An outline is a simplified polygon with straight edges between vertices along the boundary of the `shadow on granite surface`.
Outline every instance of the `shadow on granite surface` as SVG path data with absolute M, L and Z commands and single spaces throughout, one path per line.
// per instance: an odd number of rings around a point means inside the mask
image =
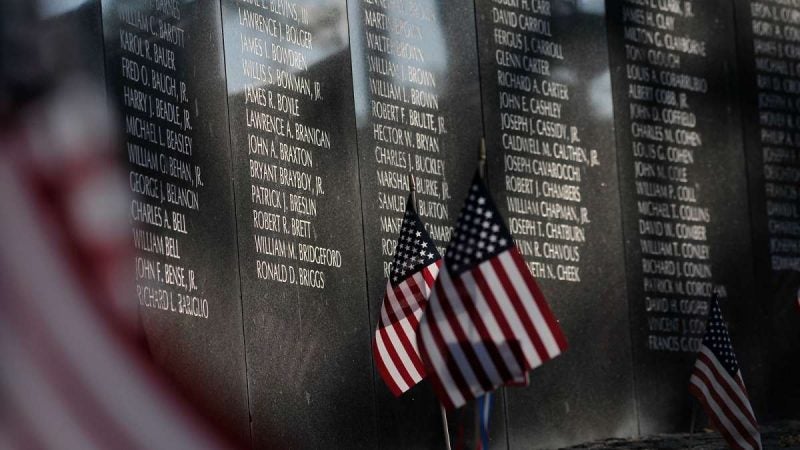
M 657 449 L 684 449 L 707 450 L 723 450 L 729 448 L 724 441 L 719 433 L 706 429 L 693 434 L 680 434 L 656 435 L 635 439 L 610 439 L 568 447 L 570 449 L 630 449 L 634 450 Z M 762 445 L 764 449 L 791 449 L 800 450 L 800 421 L 787 421 L 761 426 Z

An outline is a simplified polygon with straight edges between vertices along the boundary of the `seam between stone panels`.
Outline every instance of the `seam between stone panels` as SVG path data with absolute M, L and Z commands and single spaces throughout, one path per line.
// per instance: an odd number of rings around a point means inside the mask
M 233 204 L 234 216 L 234 233 L 236 245 L 237 265 L 237 272 L 239 284 L 239 299 L 241 315 L 241 324 L 244 363 L 245 367 L 245 390 L 247 403 L 248 427 L 250 438 L 249 447 L 253 449 L 255 445 L 253 433 L 252 409 L 249 389 L 250 379 L 249 372 L 250 368 L 247 357 L 248 352 L 244 314 L 245 308 L 243 299 L 244 293 L 242 278 L 242 268 L 239 229 L 238 208 L 236 200 L 236 189 L 234 171 L 234 165 L 235 157 L 234 153 L 233 134 L 231 123 L 230 101 L 225 40 L 225 32 L 223 10 L 223 0 L 219 0 L 218 5 L 221 45 L 221 49 L 223 68 L 223 77 L 225 92 L 225 99 L 226 117 L 228 128 L 228 145 L 231 195 Z
M 627 245 L 625 223 L 623 216 L 622 169 L 620 162 L 620 140 L 617 127 L 618 107 L 615 101 L 615 95 L 614 78 L 614 67 L 612 63 L 611 38 L 611 28 L 610 23 L 613 19 L 609 13 L 609 4 L 613 3 L 613 0 L 607 0 L 604 7 L 605 21 L 606 48 L 609 71 L 609 85 L 611 89 L 613 138 L 617 169 L 617 194 L 619 202 L 619 221 L 622 247 L 623 251 L 623 279 L 626 280 L 624 292 L 626 297 L 630 351 L 630 362 L 631 366 L 634 415 L 636 423 L 636 436 L 641 437 L 641 424 L 639 410 L 639 395 L 634 354 L 634 330 L 632 326 L 632 300 L 627 271 L 630 258 L 626 249 Z
M 106 55 L 107 50 L 106 45 L 104 21 L 102 0 L 97 0 L 97 12 L 99 15 L 100 34 L 102 49 L 102 75 L 103 91 L 107 101 L 110 94 L 108 85 L 107 64 L 107 59 Z
M 352 36 L 350 8 L 353 0 L 345 0 L 347 31 L 348 52 L 350 61 L 350 83 L 352 99 L 353 112 L 351 124 L 356 152 L 356 177 L 358 184 L 358 205 L 361 218 L 361 230 L 365 283 L 365 302 L 366 306 L 369 340 L 368 340 L 370 368 L 372 385 L 373 413 L 373 429 L 377 447 L 382 449 L 378 423 L 378 406 L 376 380 L 377 374 L 375 368 L 374 356 L 371 350 L 371 339 L 374 328 L 370 307 L 371 301 L 370 295 L 371 291 L 367 258 L 367 241 L 363 191 L 360 166 L 361 160 L 361 151 L 357 120 L 355 111 L 357 107 L 356 102 L 353 65 Z
M 481 139 L 486 139 L 486 126 L 485 111 L 486 105 L 484 101 L 484 83 L 482 75 L 479 24 L 479 9 L 478 4 L 479 0 L 472 1 L 475 38 L 475 46 L 479 94 L 481 129 Z M 498 396 L 502 404 L 504 431 L 507 450 L 511 449 L 510 428 L 510 424 L 507 389 L 500 388 L 502 395 Z M 490 178 L 488 148 L 489 143 L 483 142 L 487 149 L 486 161 L 484 162 L 483 175 L 484 181 L 487 186 L 491 186 Z
M 747 107 L 751 100 L 742 93 L 744 88 L 742 82 L 746 77 L 738 71 L 744 64 L 743 52 L 747 51 L 747 57 L 750 53 L 749 48 L 742 44 L 747 35 L 742 29 L 740 20 L 745 23 L 752 23 L 752 14 L 742 13 L 738 3 L 734 1 L 731 5 L 732 34 L 734 38 L 733 62 L 735 66 L 730 75 L 726 83 L 729 95 L 735 101 L 730 105 L 738 112 L 737 121 L 740 126 L 738 137 L 743 159 L 745 195 L 750 240 L 751 272 L 755 284 L 746 295 L 756 298 L 753 289 L 765 289 L 765 293 L 772 289 L 769 281 L 763 285 L 758 279 L 770 280 L 770 270 L 759 269 L 755 255 L 759 253 L 755 229 L 760 218 L 756 216 L 753 199 L 753 192 L 760 197 L 764 186 L 749 175 L 759 169 L 751 165 L 751 159 L 748 155 L 748 146 L 752 134 L 749 130 L 746 118 L 751 117 L 753 110 Z M 755 337 L 745 342 L 745 356 L 753 356 L 750 347 L 753 339 L 759 348 L 769 348 L 767 334 L 762 330 L 766 329 L 761 326 L 763 319 L 759 318 L 756 322 Z M 768 406 L 764 410 L 769 412 L 766 384 L 762 382 L 754 388 L 756 395 L 761 394 L 762 398 L 758 399 L 754 409 L 759 408 L 759 404 Z M 752 357 L 749 365 L 751 369 L 757 364 L 762 367 L 770 361 L 764 361 L 765 356 L 759 353 L 759 358 L 754 361 Z M 753 308 L 752 304 L 740 304 L 734 311 L 734 317 L 741 316 L 741 311 Z M 767 317 L 764 302 L 757 302 L 756 311 L 763 317 Z M 763 171 L 763 153 L 759 151 L 761 165 Z M 742 87 L 738 93 L 734 86 Z M 751 323 L 748 333 L 753 331 Z M 767 250 L 766 255 L 768 260 L 770 254 Z M 757 89 L 751 95 L 757 95 Z M 752 55 L 755 59 L 755 49 Z M 764 147 L 759 145 L 760 151 Z M 755 107 L 757 114 L 759 108 Z M 754 70 L 753 75 L 758 71 Z

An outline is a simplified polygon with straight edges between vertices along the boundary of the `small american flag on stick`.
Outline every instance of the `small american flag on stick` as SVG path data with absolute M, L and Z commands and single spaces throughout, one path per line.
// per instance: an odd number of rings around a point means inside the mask
M 415 209 L 412 192 L 408 199 L 392 264 L 373 342 L 373 353 L 379 373 L 393 394 L 398 396 L 410 389 L 426 376 L 417 348 L 417 330 L 441 263 L 441 257 L 433 241 L 423 225 Z
M 525 373 L 560 354 L 567 346 L 564 336 L 545 299 L 525 263 L 480 176 L 476 175 L 446 251 L 444 267 L 434 286 L 426 313 L 420 325 L 419 338 L 420 352 L 434 388 L 441 402 L 449 409 L 460 407 L 468 401 L 505 384 L 524 380 Z
M 757 422 L 753 413 L 732 346 L 727 328 L 723 320 L 716 296 L 712 301 L 704 338 L 690 380 L 689 391 L 699 400 L 714 426 L 723 436 L 729 445 L 735 449 L 762 449 Z

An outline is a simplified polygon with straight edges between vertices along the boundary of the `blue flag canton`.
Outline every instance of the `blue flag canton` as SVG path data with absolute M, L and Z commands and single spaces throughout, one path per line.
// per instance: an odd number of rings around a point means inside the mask
M 738 372 L 738 363 L 735 356 L 729 334 L 726 326 L 717 300 L 713 299 L 710 313 L 707 321 L 705 335 L 703 341 L 703 345 L 710 349 L 717 359 L 725 368 L 733 378 Z
M 397 285 L 414 273 L 440 259 L 440 255 L 434 243 L 429 234 L 425 229 L 415 209 L 410 196 L 407 203 L 393 260 L 391 265 L 390 278 L 392 285 Z
M 445 254 L 446 264 L 451 274 L 458 275 L 478 265 L 507 250 L 513 246 L 513 240 L 486 187 L 480 177 L 476 175 L 464 206 L 461 211 Z

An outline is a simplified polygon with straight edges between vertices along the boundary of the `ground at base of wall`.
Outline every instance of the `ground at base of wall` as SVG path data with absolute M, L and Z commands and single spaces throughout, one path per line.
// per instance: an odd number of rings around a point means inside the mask
M 703 430 L 693 434 L 673 434 L 657 435 L 634 439 L 610 439 L 569 447 L 569 449 L 620 449 L 629 450 L 662 449 L 724 450 L 729 449 L 718 432 L 711 430 Z M 787 421 L 761 426 L 762 443 L 764 449 L 789 449 L 800 450 L 800 421 Z

